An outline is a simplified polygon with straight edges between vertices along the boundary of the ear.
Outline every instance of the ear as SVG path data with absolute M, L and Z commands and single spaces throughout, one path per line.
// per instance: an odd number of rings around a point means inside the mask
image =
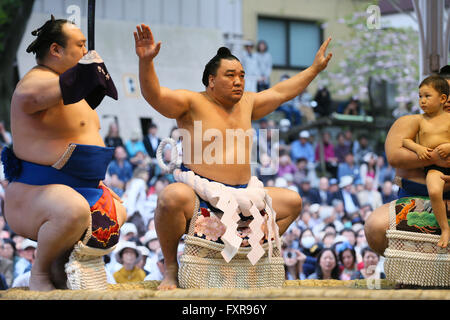
M 210 88 L 214 88 L 215 80 L 214 82 L 215 78 L 213 75 L 209 75 L 208 80 L 208 85 Z
M 59 58 L 61 58 L 62 54 L 62 47 L 56 43 L 55 42 L 50 45 L 49 52 L 50 55 Z
M 442 94 L 441 97 L 440 101 L 442 104 L 446 104 L 447 100 L 448 100 L 448 96 L 444 94 Z

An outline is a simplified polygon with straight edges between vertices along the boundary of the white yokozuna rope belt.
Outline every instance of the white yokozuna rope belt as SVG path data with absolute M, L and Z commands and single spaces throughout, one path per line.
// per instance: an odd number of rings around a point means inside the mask
M 220 183 L 208 180 L 197 175 L 192 171 L 183 171 L 179 169 L 181 162 L 179 158 L 176 142 L 172 138 L 167 138 L 162 141 L 158 147 L 156 155 L 158 162 L 162 169 L 173 173 L 175 180 L 186 184 L 193 188 L 197 195 L 205 201 L 209 202 L 213 206 L 223 211 L 223 215 L 220 221 L 225 225 L 227 231 L 220 237 L 225 245 L 221 253 L 226 262 L 230 262 L 232 258 L 237 254 L 243 239 L 237 235 L 238 221 L 240 220 L 239 213 L 247 217 L 252 216 L 253 220 L 249 226 L 251 232 L 249 236 L 249 243 L 252 248 L 247 256 L 250 262 L 255 265 L 265 252 L 260 242 L 264 235 L 261 227 L 266 221 L 259 212 L 264 209 L 268 215 L 267 224 L 269 249 L 269 260 L 272 255 L 273 250 L 271 238 L 273 238 L 277 247 L 281 252 L 281 244 L 278 226 L 276 223 L 276 214 L 272 207 L 272 200 L 265 189 L 262 182 L 253 176 L 251 178 L 246 188 L 235 188 L 226 186 Z M 164 148 L 169 143 L 172 147 L 171 160 L 168 167 L 162 159 L 162 155 Z

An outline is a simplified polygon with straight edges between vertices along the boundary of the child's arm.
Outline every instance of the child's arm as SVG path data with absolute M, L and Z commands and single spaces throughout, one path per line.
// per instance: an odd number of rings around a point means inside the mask
M 436 149 L 438 153 L 441 158 L 446 158 L 450 153 L 450 143 L 444 143 L 436 147 Z
M 425 147 L 421 145 L 416 143 L 411 139 L 407 138 L 408 139 L 403 139 L 402 143 L 404 147 L 410 150 L 415 152 L 420 160 L 426 160 L 431 158 L 431 153 L 433 149 Z
M 425 147 L 415 142 L 415 139 L 420 130 L 420 122 L 423 118 L 419 115 L 411 117 L 407 127 L 404 128 L 404 135 L 402 141 L 402 146 L 416 153 L 420 160 L 429 160 L 431 157 L 431 153 L 433 150 Z
M 422 119 L 422 115 L 407 115 L 401 117 L 395 121 L 389 130 L 386 138 L 385 145 L 386 154 L 388 162 L 390 165 L 396 168 L 407 169 L 414 169 L 421 168 L 435 164 L 444 167 L 450 167 L 450 157 L 445 159 L 449 159 L 449 161 L 441 159 L 436 150 L 431 153 L 431 159 L 424 160 L 420 160 L 415 152 L 403 146 L 403 139 L 411 139 L 414 141 L 419 129 L 420 120 Z

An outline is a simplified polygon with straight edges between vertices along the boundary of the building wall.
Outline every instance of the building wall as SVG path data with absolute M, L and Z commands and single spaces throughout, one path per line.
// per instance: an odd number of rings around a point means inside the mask
M 102 57 L 118 89 L 119 102 L 106 97 L 98 109 L 102 125 L 101 134 L 106 135 L 107 129 L 114 116 L 118 117 L 122 137 L 127 140 L 135 128 L 140 129 L 140 118 L 150 118 L 159 125 L 161 138 L 167 136 L 176 122 L 161 116 L 147 104 L 140 94 L 138 79 L 138 60 L 134 51 L 133 32 L 137 24 L 145 23 L 150 25 L 157 41 L 162 41 L 162 48 L 155 62 L 161 85 L 174 89 L 182 88 L 197 91 L 202 91 L 201 77 L 204 66 L 215 53 L 218 47 L 225 44 L 231 46 L 234 52 L 238 51 L 242 40 L 249 39 L 257 40 L 258 15 L 264 16 L 314 20 L 322 22 L 324 40 L 330 35 L 335 41 L 347 35 L 347 30 L 336 21 L 350 13 L 367 1 L 352 0 L 207 0 L 96 0 L 96 49 Z M 57 18 L 70 18 L 74 13 L 67 10 L 77 5 L 81 14 L 80 28 L 87 36 L 87 0 L 36 0 L 34 8 L 18 53 L 18 64 L 21 77 L 35 64 L 34 57 L 30 54 L 25 53 L 25 48 L 33 39 L 30 32 L 45 22 L 52 12 Z M 274 69 L 271 78 L 271 84 L 277 83 L 282 73 L 295 74 L 300 70 Z M 338 63 L 342 52 L 333 48 L 333 41 L 330 48 L 334 56 L 329 68 Z M 315 91 L 316 85 L 314 81 L 310 87 L 310 94 Z M 129 92 L 133 86 L 134 93 Z
M 243 0 L 243 18 L 243 38 L 257 41 L 258 27 L 258 16 L 264 16 L 278 18 L 285 18 L 303 20 L 313 20 L 323 22 L 322 26 L 323 36 L 324 40 L 331 36 L 333 40 L 330 44 L 330 49 L 333 53 L 333 58 L 328 68 L 332 68 L 334 64 L 338 64 L 344 50 L 333 49 L 333 42 L 345 38 L 348 34 L 347 28 L 338 23 L 338 20 L 352 13 L 358 8 L 364 7 L 367 1 L 347 0 L 281 0 L 277 1 L 269 0 Z M 300 70 L 282 69 L 274 69 L 271 76 L 271 83 L 274 84 L 278 82 L 282 74 L 286 73 L 292 76 Z M 313 82 L 310 87 L 310 93 L 315 92 L 316 82 Z

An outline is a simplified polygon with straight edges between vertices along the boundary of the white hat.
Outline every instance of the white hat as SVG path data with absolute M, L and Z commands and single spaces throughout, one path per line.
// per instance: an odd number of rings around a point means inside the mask
M 334 241 L 335 244 L 339 242 L 348 242 L 348 240 L 345 236 L 341 235 L 337 235 Z
M 363 158 L 364 163 L 365 162 L 369 162 L 371 159 L 372 157 L 375 161 L 377 159 L 377 155 L 372 152 L 369 152 L 365 154 Z
M 311 204 L 309 208 L 309 209 L 311 213 L 315 213 L 319 211 L 320 207 L 320 204 L 316 203 L 312 204 Z
M 137 250 L 141 253 L 142 256 L 146 256 L 148 257 L 150 256 L 150 252 L 148 248 L 144 246 L 137 246 Z
M 138 234 L 137 229 L 137 228 L 134 223 L 127 222 L 125 223 L 124 223 L 120 229 L 120 231 L 122 235 L 126 235 L 130 233 L 134 233 L 136 235 Z
M 347 186 L 352 184 L 353 182 L 353 177 L 351 176 L 343 176 L 341 179 L 339 184 L 339 188 L 343 188 Z
M 358 222 L 358 223 L 353 224 L 351 228 L 352 228 L 352 229 L 355 233 L 359 231 L 360 229 L 364 229 L 364 225 L 363 224 Z
M 309 138 L 310 136 L 309 132 L 305 130 L 304 130 L 300 132 L 299 135 L 300 138 Z
M 275 187 L 282 188 L 287 188 L 288 186 L 288 184 L 285 178 L 281 177 L 277 177 L 275 181 Z
M 24 239 L 21 244 L 21 250 L 24 250 L 30 247 L 35 248 L 36 250 L 37 246 L 37 242 L 33 241 L 29 239 Z
M 250 39 L 247 39 L 243 41 L 243 45 L 246 46 L 254 46 L 255 44 L 255 42 L 254 41 Z
M 285 118 L 283 119 L 281 119 L 279 123 L 279 124 L 281 127 L 285 126 L 289 127 L 291 124 L 290 120 Z
M 140 139 L 141 135 L 140 131 L 136 129 L 132 131 L 131 135 L 130 139 L 131 137 L 131 140 L 136 140 Z
M 321 206 L 320 210 L 319 211 L 319 217 L 323 220 L 324 220 L 332 216 L 334 209 L 333 207 L 327 206 Z
M 288 182 L 292 182 L 294 181 L 294 177 L 292 173 L 285 173 L 282 177 Z
M 128 248 L 132 249 L 136 252 L 136 256 L 137 256 L 136 262 L 140 260 L 142 258 L 142 254 L 141 253 L 138 249 L 136 243 L 132 241 L 119 241 L 119 243 L 118 243 L 115 255 L 116 261 L 121 264 L 123 264 L 122 258 L 122 254 L 125 249 Z
M 287 132 L 289 129 L 291 125 L 291 123 L 289 119 L 281 119 L 279 123 L 280 128 L 282 132 Z
M 146 246 L 148 242 L 153 240 L 158 239 L 157 235 L 155 230 L 151 230 L 147 231 L 145 235 L 144 234 L 143 242 Z

